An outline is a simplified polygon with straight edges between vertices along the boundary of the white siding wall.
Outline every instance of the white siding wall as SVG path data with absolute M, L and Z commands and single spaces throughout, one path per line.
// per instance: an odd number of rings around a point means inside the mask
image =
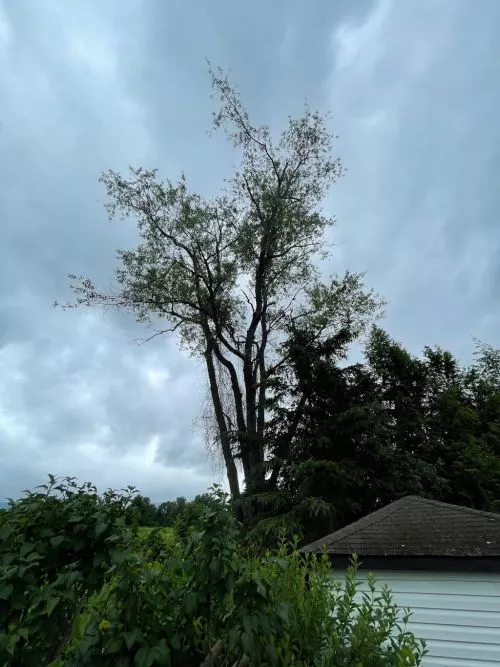
M 375 573 L 378 587 L 385 584 L 391 589 L 395 602 L 402 607 L 409 607 L 413 612 L 408 629 L 418 637 L 427 641 L 428 654 L 423 664 L 430 667 L 500 667 L 500 574 L 445 573 L 381 571 Z M 365 573 L 360 572 L 361 590 L 367 590 Z M 338 570 L 333 577 L 343 579 L 344 573 Z

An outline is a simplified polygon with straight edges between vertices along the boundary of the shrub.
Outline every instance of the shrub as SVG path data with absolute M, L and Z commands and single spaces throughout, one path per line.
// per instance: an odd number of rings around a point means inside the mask
M 57 479 L 49 475 L 50 482 L 34 492 L 26 491 L 24 497 L 16 502 L 9 500 L 9 510 L 3 513 L 0 522 L 0 599 L 2 603 L 0 615 L 0 663 L 4 666 L 28 667 L 48 664 L 59 656 L 72 635 L 74 625 L 85 606 L 88 597 L 103 587 L 110 567 L 119 561 L 131 538 L 124 517 L 134 491 L 131 486 L 124 495 L 109 491 L 100 497 L 95 487 L 88 483 L 79 487 L 73 478 Z
M 386 591 L 378 596 L 375 591 L 359 596 L 354 562 L 344 585 L 333 584 L 328 559 L 298 554 L 295 544 L 282 540 L 280 548 L 257 558 L 243 548 L 239 527 L 220 488 L 213 489 L 212 502 L 205 504 L 185 544 L 177 539 L 166 542 L 156 530 L 138 540 L 123 523 L 105 539 L 105 545 L 120 545 L 118 554 L 114 547 L 98 545 L 104 565 L 94 573 L 91 561 L 72 556 L 55 564 L 48 581 L 56 581 L 67 572 L 66 563 L 74 563 L 72 570 L 80 573 L 78 593 L 56 621 L 72 628 L 66 644 L 55 652 L 49 637 L 55 637 L 55 616 L 62 603 L 46 603 L 41 613 L 31 617 L 31 608 L 46 588 L 44 580 L 37 588 L 34 579 L 25 599 L 16 598 L 16 611 L 9 611 L 2 663 L 6 667 L 49 664 L 53 667 L 169 666 L 174 667 L 200 667 L 201 663 L 227 667 L 237 664 L 258 667 L 297 667 L 419 665 L 424 649 L 405 628 L 405 620 Z M 91 492 L 92 499 L 78 502 L 94 507 L 93 513 L 79 514 L 86 526 L 81 533 L 95 535 L 94 515 L 113 514 L 118 499 L 100 503 Z M 36 528 L 31 525 L 34 514 L 18 527 L 18 540 Z M 19 569 L 24 564 L 23 557 L 10 549 L 10 566 Z M 39 573 L 50 571 L 41 552 Z M 20 519 L 20 509 L 15 506 L 8 511 Z M 65 497 L 60 501 L 65 507 L 75 501 Z M 2 561 L 3 576 L 6 581 L 8 565 Z M 87 546 L 97 544 L 95 536 L 86 540 Z M 18 624 L 12 626 L 15 612 Z M 38 654 L 33 650 L 40 641 Z

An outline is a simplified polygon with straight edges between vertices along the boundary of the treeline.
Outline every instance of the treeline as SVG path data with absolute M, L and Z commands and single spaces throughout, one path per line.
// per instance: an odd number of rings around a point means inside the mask
M 138 493 L 132 498 L 128 511 L 132 516 L 138 525 L 148 527 L 169 527 L 174 528 L 180 524 L 184 524 L 188 525 L 195 522 L 199 516 L 203 507 L 209 506 L 211 502 L 211 494 L 207 493 L 197 495 L 193 500 L 189 500 L 182 496 L 177 497 L 175 500 L 170 500 L 155 505 L 149 497 Z
M 363 362 L 351 363 L 346 361 L 354 335 L 347 329 L 319 344 L 304 330 L 296 330 L 286 343 L 287 362 L 273 388 L 275 404 L 267 405 L 272 414 L 267 433 L 267 488 L 258 493 L 244 494 L 233 504 L 252 544 L 273 545 L 282 529 L 306 542 L 339 528 L 405 495 L 416 494 L 455 504 L 491 511 L 500 510 L 500 351 L 477 342 L 473 364 L 463 365 L 449 352 L 439 348 L 426 347 L 420 356 L 412 354 L 380 328 L 374 326 L 366 342 Z M 203 494 L 190 501 L 182 497 L 155 505 L 146 496 L 136 495 L 131 504 L 139 525 L 177 527 L 182 534 L 197 520 L 203 507 L 210 503 L 211 495 Z

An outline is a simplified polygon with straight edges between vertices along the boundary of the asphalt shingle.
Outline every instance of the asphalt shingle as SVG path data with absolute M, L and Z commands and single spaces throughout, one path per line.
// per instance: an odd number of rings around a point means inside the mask
M 481 511 L 431 500 L 416 496 L 407 496 L 357 521 L 302 548 L 301 551 L 320 553 L 324 544 L 330 555 L 349 556 L 355 553 L 362 556 L 469 557 L 500 557 L 500 514 Z

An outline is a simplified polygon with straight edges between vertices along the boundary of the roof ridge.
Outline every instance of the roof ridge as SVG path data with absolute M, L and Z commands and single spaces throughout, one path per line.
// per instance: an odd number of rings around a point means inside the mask
M 445 502 L 421 496 L 413 495 L 409 495 L 403 499 L 408 499 L 412 498 L 431 505 L 448 508 L 457 511 L 474 515 L 479 515 L 489 517 L 500 520 L 500 512 L 492 512 L 484 510 L 479 510 L 477 509 Z

